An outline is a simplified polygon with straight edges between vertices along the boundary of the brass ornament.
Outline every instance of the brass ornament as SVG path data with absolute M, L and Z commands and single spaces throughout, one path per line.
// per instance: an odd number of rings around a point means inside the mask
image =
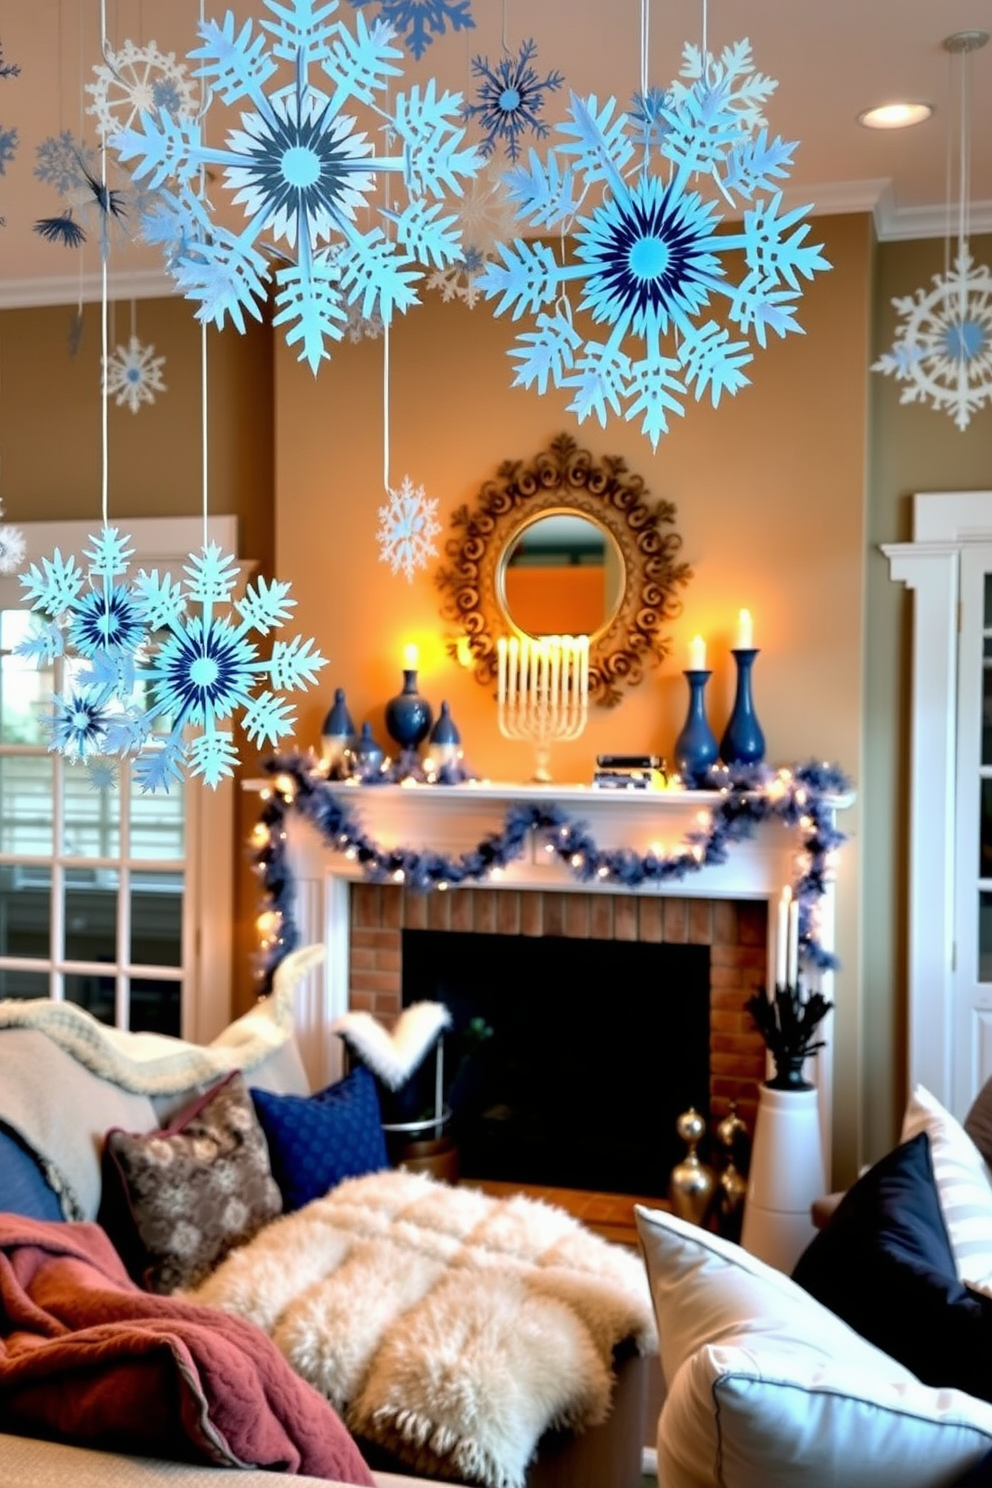
M 460 635 L 448 647 L 453 656 L 459 655 L 459 639 L 468 651 L 474 676 L 487 687 L 496 684 L 498 637 L 516 629 L 500 603 L 501 564 L 517 536 L 543 512 L 568 512 L 583 516 L 604 529 L 620 551 L 625 580 L 619 605 L 602 629 L 590 637 L 589 700 L 608 707 L 620 702 L 623 688 L 641 682 L 646 665 L 656 665 L 670 652 L 670 639 L 660 633 L 664 623 L 677 617 L 682 607 L 676 591 L 692 578 L 691 566 L 677 559 L 683 539 L 671 529 L 677 510 L 668 500 L 649 501 L 643 478 L 629 471 L 621 456 L 595 457 L 563 433 L 530 461 L 506 460 L 499 466 L 496 479 L 484 482 L 473 509 L 464 503 L 450 516 L 453 533 L 444 546 L 448 562 L 439 568 L 434 579 L 444 595 L 442 617 L 457 626 Z
M 669 1197 L 674 1214 L 685 1220 L 700 1225 L 704 1223 L 712 1205 L 716 1187 L 716 1179 L 713 1170 L 701 1161 L 697 1152 L 698 1143 L 706 1133 L 705 1119 L 691 1107 L 676 1122 L 677 1133 L 688 1145 L 686 1157 L 673 1168 L 670 1176 Z

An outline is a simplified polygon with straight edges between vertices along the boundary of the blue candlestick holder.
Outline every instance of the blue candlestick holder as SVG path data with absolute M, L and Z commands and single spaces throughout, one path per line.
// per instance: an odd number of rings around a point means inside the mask
M 765 739 L 754 709 L 752 694 L 752 668 L 759 650 L 750 648 L 734 648 L 732 652 L 737 668 L 737 681 L 735 698 L 732 711 L 720 744 L 720 757 L 726 765 L 761 763 L 765 754 Z
M 709 769 L 716 763 L 718 756 L 717 740 L 708 723 L 705 708 L 705 687 L 712 673 L 708 670 L 689 669 L 684 672 L 689 689 L 689 704 L 686 720 L 675 742 L 674 751 L 675 764 L 687 789 L 705 785 Z

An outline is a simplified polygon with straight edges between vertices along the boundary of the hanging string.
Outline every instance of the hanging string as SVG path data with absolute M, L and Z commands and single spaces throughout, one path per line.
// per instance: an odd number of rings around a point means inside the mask
M 949 123 L 946 133 L 945 150 L 945 221 L 943 273 L 945 280 L 950 276 L 953 190 L 953 131 Z M 947 82 L 948 120 L 952 119 L 956 99 L 955 94 L 955 74 L 953 53 L 947 49 Z
M 960 176 L 960 197 L 958 230 L 959 252 L 963 254 L 969 238 L 970 151 L 969 146 L 971 51 L 970 45 L 963 51 L 961 67 L 961 96 L 959 154 Z
M 708 0 L 702 0 L 702 26 L 701 47 L 704 60 L 708 54 Z
M 383 488 L 388 494 L 389 488 L 390 446 L 390 417 L 389 396 L 390 374 L 390 322 L 388 318 L 384 321 L 383 340 L 384 351 L 383 358 Z
M 105 248 L 101 253 L 101 358 L 102 380 L 101 415 L 101 504 L 102 524 L 105 529 L 109 524 L 109 408 L 108 263 L 108 254 Z M 104 190 L 107 186 L 107 155 L 106 132 L 102 130 L 100 148 L 101 174 Z M 107 48 L 106 0 L 101 0 L 100 13 L 100 27 L 101 50 L 105 55 Z M 82 140 L 82 123 L 79 134 Z
M 200 355 L 201 402 L 201 482 L 202 504 L 202 548 L 206 551 L 208 542 L 209 482 L 208 457 L 208 362 L 207 323 L 205 318 L 201 318 Z M 205 119 L 210 97 L 205 81 L 201 103 L 200 122 L 202 145 L 206 148 L 206 126 Z M 199 187 L 201 202 L 206 193 L 206 181 L 205 164 L 201 158 L 199 177 Z M 202 37 L 205 24 L 205 0 L 199 0 L 199 30 Z
M 640 11 L 640 92 L 643 105 L 647 101 L 649 86 L 649 40 L 650 0 L 641 0 Z
M 501 41 L 502 49 L 505 55 L 511 55 L 510 49 L 507 38 L 508 31 L 507 24 L 508 0 L 502 0 L 501 29 Z

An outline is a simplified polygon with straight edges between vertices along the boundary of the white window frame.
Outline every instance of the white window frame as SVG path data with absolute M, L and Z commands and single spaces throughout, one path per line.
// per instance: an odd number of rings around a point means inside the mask
M 215 790 L 194 779 L 186 783 L 186 852 L 183 912 L 181 1037 L 203 1044 L 217 1035 L 230 1020 L 231 1009 L 234 884 L 234 782 L 225 778 Z M 131 570 L 156 568 L 181 579 L 184 562 L 204 545 L 204 524 L 202 518 L 120 519 L 114 523 L 134 548 Z M 20 522 L 26 545 L 25 561 L 18 573 L 0 576 L 0 609 L 29 608 L 18 574 L 59 549 L 63 555 L 81 554 L 99 528 L 99 522 Z M 232 516 L 209 517 L 205 537 L 226 553 L 237 553 L 237 519 Z M 53 855 L 60 849 L 53 841 Z

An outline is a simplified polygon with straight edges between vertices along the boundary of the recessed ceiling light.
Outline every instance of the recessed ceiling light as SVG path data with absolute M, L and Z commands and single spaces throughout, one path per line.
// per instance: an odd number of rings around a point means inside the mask
M 928 103 L 918 102 L 895 102 L 864 110 L 858 116 L 858 122 L 867 128 L 884 130 L 905 128 L 922 122 L 930 118 L 934 112 L 934 106 Z

